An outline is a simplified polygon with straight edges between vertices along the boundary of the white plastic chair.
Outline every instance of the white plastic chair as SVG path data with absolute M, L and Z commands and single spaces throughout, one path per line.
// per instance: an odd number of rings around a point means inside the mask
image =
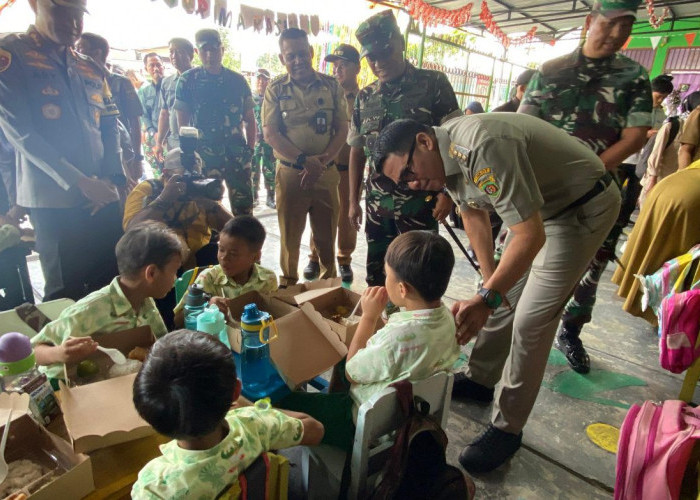
M 351 462 L 350 480 L 347 498 L 351 500 L 366 496 L 370 492 L 375 481 L 369 482 L 370 476 L 374 480 L 388 457 L 388 450 L 393 446 L 393 438 L 388 440 L 388 435 L 399 428 L 402 423 L 401 412 L 394 388 L 386 388 L 374 396 L 359 408 Z M 302 460 L 302 472 L 305 482 L 304 486 L 310 499 L 337 498 L 339 491 L 346 455 L 340 449 L 325 445 L 313 447 L 305 447 Z M 440 372 L 422 381 L 412 382 L 414 396 L 419 396 L 430 404 L 430 412 L 445 430 L 449 414 L 453 377 L 452 373 Z
M 0 335 L 10 332 L 19 332 L 31 338 L 38 333 L 34 331 L 31 327 L 24 323 L 13 309 L 0 312 Z M 55 320 L 65 308 L 74 303 L 73 299 L 63 298 L 37 304 L 37 308 L 47 316 L 50 320 Z

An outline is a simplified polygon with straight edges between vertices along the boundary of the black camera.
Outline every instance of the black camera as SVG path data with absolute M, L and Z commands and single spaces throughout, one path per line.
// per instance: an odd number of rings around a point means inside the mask
M 182 181 L 186 186 L 186 191 L 185 195 L 189 198 L 204 198 L 216 201 L 220 201 L 224 192 L 223 183 L 221 179 L 211 178 L 206 177 L 196 170 L 197 158 L 195 152 L 197 146 L 199 134 L 198 130 L 193 127 L 181 127 L 179 133 L 180 137 L 181 159 L 181 163 L 185 171 L 182 177 Z

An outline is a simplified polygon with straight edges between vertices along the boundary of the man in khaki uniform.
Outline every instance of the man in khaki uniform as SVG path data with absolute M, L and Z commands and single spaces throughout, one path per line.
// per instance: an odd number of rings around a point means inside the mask
M 336 159 L 336 167 L 340 175 L 339 194 L 339 214 L 337 239 L 338 251 L 337 259 L 342 280 L 349 283 L 353 282 L 353 272 L 351 266 L 352 254 L 356 247 L 357 233 L 351 224 L 349 217 L 349 168 L 350 146 L 344 143 Z M 357 80 L 360 69 L 360 59 L 359 52 L 353 46 L 346 44 L 341 44 L 330 54 L 324 60 L 333 64 L 333 73 L 336 79 L 341 86 L 347 102 L 349 117 L 352 113 L 356 97 L 360 89 Z M 318 255 L 314 244 L 312 235 L 310 245 L 311 251 L 309 263 L 304 270 L 304 279 L 312 280 L 318 277 L 320 270 Z
M 600 159 L 585 145 L 565 132 L 537 118 L 519 114 L 492 113 L 455 118 L 438 127 L 431 128 L 411 120 L 401 120 L 388 125 L 377 140 L 373 155 L 377 171 L 404 188 L 433 191 L 446 187 L 452 199 L 459 204 L 466 231 L 481 266 L 484 285 L 473 298 L 456 302 L 452 309 L 457 326 L 458 341 L 463 345 L 477 335 L 476 343 L 469 361 L 466 383 L 478 384 L 490 390 L 498 383 L 491 422 L 483 434 L 463 450 L 459 458 L 461 465 L 471 472 L 485 472 L 500 466 L 520 448 L 523 429 L 537 396 L 562 310 L 577 281 L 613 225 L 620 207 L 620 193 Z M 496 211 L 510 231 L 498 268 L 494 263 L 488 208 Z
M 323 279 L 336 276 L 334 245 L 338 223 L 339 203 L 338 193 L 339 177 L 334 160 L 346 140 L 348 128 L 347 104 L 342 90 L 334 78 L 314 71 L 311 64 L 313 52 L 305 32 L 291 27 L 280 34 L 280 61 L 286 66 L 287 74 L 276 78 L 269 84 L 264 97 L 262 117 L 264 138 L 271 145 L 277 158 L 276 181 L 277 210 L 281 236 L 281 251 L 280 262 L 282 273 L 280 287 L 296 284 L 298 276 L 299 247 L 309 213 L 314 243 L 319 255 Z

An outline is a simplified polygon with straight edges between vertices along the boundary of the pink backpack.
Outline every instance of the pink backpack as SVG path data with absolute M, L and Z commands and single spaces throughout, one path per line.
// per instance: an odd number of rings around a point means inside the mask
M 660 363 L 663 368 L 674 373 L 680 373 L 690 367 L 694 361 L 700 354 L 700 349 L 695 347 L 700 329 L 700 290 L 696 289 L 680 293 L 675 293 L 664 299 L 661 304 L 660 337 L 659 341 L 660 355 Z
M 700 438 L 700 408 L 693 408 L 683 401 L 670 400 L 661 405 L 648 401 L 644 402 L 642 406 L 632 405 L 621 427 L 618 448 L 614 500 L 670 500 L 679 498 L 681 484 L 695 440 Z

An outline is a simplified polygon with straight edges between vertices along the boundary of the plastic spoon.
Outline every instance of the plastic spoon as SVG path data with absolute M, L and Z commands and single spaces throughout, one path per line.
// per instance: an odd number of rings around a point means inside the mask
M 114 363 L 119 365 L 127 363 L 127 358 L 119 350 L 112 348 L 106 348 L 98 345 L 97 349 L 102 352 L 106 354 Z
M 5 480 L 7 476 L 9 471 L 9 467 L 6 460 L 4 455 L 11 422 L 12 412 L 12 408 L 10 408 L 4 430 L 0 444 L 0 484 Z

